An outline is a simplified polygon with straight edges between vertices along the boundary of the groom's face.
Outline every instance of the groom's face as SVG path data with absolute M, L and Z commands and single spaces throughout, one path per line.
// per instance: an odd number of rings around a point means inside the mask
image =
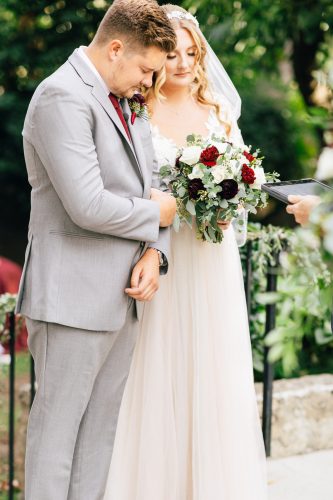
M 137 48 L 126 47 L 122 44 L 117 49 L 109 53 L 109 56 L 112 61 L 112 69 L 109 76 L 109 88 L 116 96 L 130 98 L 142 87 L 150 88 L 152 84 L 152 80 L 154 72 L 159 71 L 164 65 L 166 58 L 166 53 L 157 47 Z

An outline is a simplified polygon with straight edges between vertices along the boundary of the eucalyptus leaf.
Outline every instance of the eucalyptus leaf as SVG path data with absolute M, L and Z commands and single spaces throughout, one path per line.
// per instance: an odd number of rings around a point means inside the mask
M 194 216 L 196 215 L 196 212 L 194 203 L 190 200 L 188 200 L 188 202 L 186 204 L 186 208 L 189 213 Z

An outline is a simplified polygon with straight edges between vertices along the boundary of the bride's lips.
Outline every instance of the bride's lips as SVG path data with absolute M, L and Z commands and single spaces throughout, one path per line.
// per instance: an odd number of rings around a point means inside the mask
M 175 76 L 181 77 L 188 76 L 192 73 L 189 72 L 185 72 L 187 73 L 183 73 L 175 74 Z

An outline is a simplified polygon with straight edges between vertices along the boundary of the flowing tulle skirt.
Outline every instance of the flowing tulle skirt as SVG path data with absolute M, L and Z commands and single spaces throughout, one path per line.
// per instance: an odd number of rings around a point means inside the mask
M 146 306 L 141 329 L 123 399 L 118 424 L 114 449 L 104 500 L 266 500 L 266 463 L 262 436 L 254 389 L 251 349 L 240 259 L 232 227 L 226 231 L 222 245 L 204 243 L 197 240 L 193 231 L 185 227 L 178 233 L 172 233 L 172 255 L 168 275 L 161 278 L 160 288 L 153 301 Z

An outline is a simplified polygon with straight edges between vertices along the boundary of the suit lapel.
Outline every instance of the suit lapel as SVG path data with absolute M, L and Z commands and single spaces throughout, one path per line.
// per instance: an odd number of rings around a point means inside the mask
M 136 130 L 135 124 L 131 124 L 131 111 L 127 99 L 124 99 L 122 104 L 123 104 L 124 113 L 129 117 L 128 121 L 128 125 L 132 139 L 133 144 L 139 164 L 141 168 L 141 172 L 143 177 L 144 183 L 145 188 L 146 188 L 148 169 L 146 161 L 146 158 L 141 139 L 139 135 Z
M 69 62 L 84 82 L 86 84 L 92 87 L 91 93 L 103 108 L 128 144 L 132 152 L 138 169 L 143 178 L 143 174 L 141 168 L 140 160 L 137 156 L 134 140 L 133 143 L 129 139 L 122 123 L 116 111 L 109 98 L 106 94 L 104 89 L 94 74 L 81 58 L 76 49 L 69 58 Z M 129 115 L 130 117 L 130 110 Z

